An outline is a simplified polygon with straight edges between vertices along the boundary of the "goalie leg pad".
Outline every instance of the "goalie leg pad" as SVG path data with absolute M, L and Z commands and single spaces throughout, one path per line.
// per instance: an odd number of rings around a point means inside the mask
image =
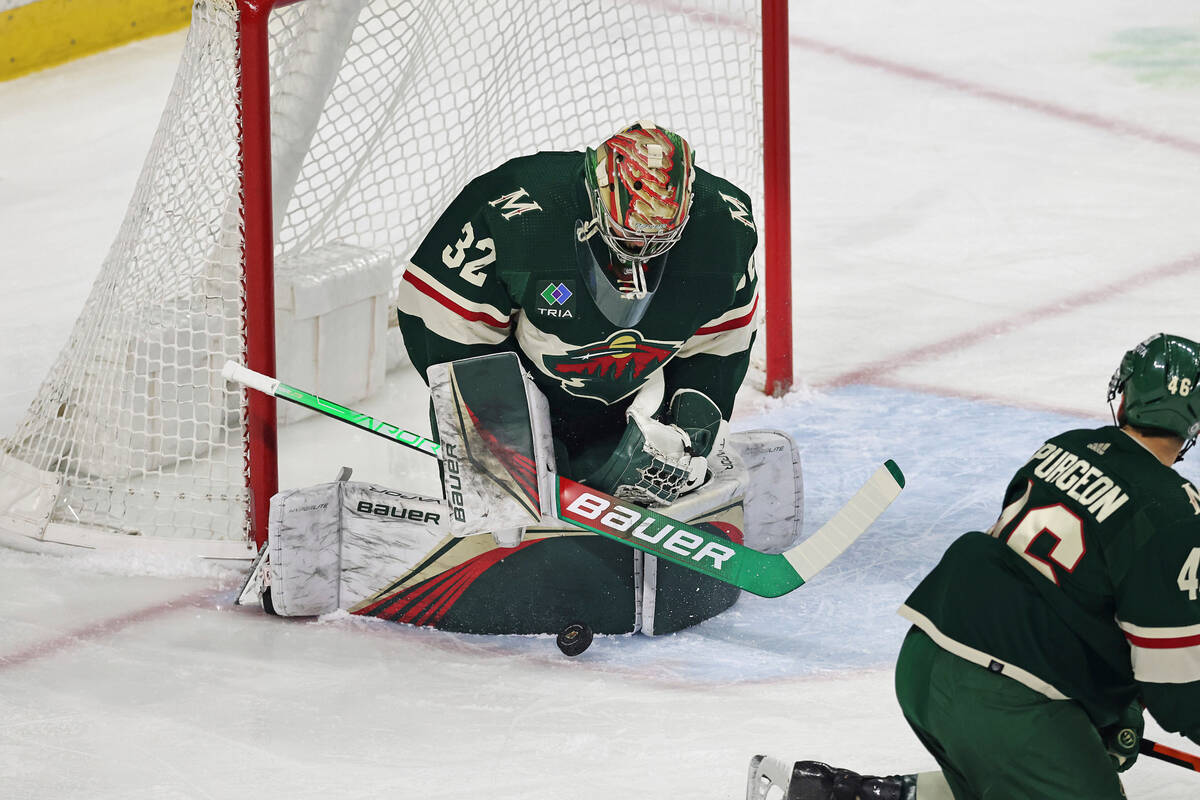
M 782 553 L 800 541 L 803 530 L 804 508 L 803 483 L 799 451 L 789 434 L 775 430 L 754 430 L 734 433 L 729 438 L 729 448 L 739 455 L 749 474 L 745 498 L 745 519 L 746 545 L 765 553 Z M 721 465 L 710 458 L 710 467 L 715 474 Z M 719 453 L 715 461 L 721 461 Z
M 553 445 L 547 401 L 530 378 L 525 374 L 515 353 L 501 353 L 434 365 L 427 372 L 443 459 L 442 470 L 445 497 L 450 513 L 446 528 L 456 536 L 520 529 L 540 523 L 544 514 L 553 514 Z M 502 543 L 509 547 L 520 537 L 509 536 Z
M 454 536 L 440 526 L 448 513 L 441 501 L 361 483 L 337 482 L 281 493 L 274 498 L 268 552 L 269 581 L 274 612 L 282 616 L 316 616 L 342 609 L 361 615 L 467 633 L 500 634 L 557 633 L 567 623 L 583 619 L 596 633 L 628 633 L 636 628 L 637 588 L 633 583 L 635 551 L 622 544 L 570 528 L 532 528 L 517 548 L 498 547 L 491 536 Z
M 357 482 L 340 481 L 278 493 L 271 501 L 267 562 L 274 612 L 282 616 L 315 616 L 354 606 L 406 571 L 448 534 L 440 527 L 447 513 L 440 501 Z
M 423 562 L 452 538 L 443 527 L 448 514 L 444 504 L 434 498 L 382 488 L 371 484 L 348 482 L 341 485 L 341 568 L 338 608 L 353 610 Z
M 279 616 L 315 616 L 336 610 L 340 575 L 340 512 L 336 483 L 283 491 L 272 497 L 270 505 L 267 560 L 273 609 Z
M 610 539 L 566 530 L 530 529 L 518 548 L 497 547 L 490 536 L 446 537 L 416 566 L 381 583 L 373 597 L 349 609 L 352 613 L 464 633 L 487 634 L 556 634 L 570 622 L 583 621 L 596 633 L 630 633 L 635 627 L 634 550 Z

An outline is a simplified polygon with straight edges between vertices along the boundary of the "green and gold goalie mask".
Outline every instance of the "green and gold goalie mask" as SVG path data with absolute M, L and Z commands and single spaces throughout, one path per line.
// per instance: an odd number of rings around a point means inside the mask
M 689 216 L 694 178 L 694 155 L 689 145 L 681 136 L 646 122 L 639 122 L 615 134 L 596 148 L 586 150 L 584 180 L 599 235 L 616 259 L 626 264 L 630 273 L 628 281 L 621 281 L 617 288 L 635 298 L 646 294 L 644 266 L 647 261 L 663 254 L 679 240 Z

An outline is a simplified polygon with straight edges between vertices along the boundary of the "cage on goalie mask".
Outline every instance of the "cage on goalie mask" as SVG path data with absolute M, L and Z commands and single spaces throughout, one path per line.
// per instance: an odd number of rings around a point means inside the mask
M 639 122 L 615 134 L 596 148 L 589 148 L 585 156 L 584 181 L 599 236 L 615 257 L 628 266 L 630 278 L 618 284 L 618 290 L 632 298 L 642 298 L 646 292 L 644 266 L 647 261 L 663 254 L 679 240 L 689 217 L 694 177 L 694 154 L 689 144 L 679 135 L 645 122 Z

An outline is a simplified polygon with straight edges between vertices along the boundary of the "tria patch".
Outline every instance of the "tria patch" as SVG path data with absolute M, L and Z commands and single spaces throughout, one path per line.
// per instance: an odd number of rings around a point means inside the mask
M 574 307 L 575 289 L 573 281 L 548 282 L 538 293 L 538 298 L 535 305 L 536 312 L 541 316 L 546 317 L 565 318 L 569 319 L 574 318 Z
M 681 343 L 645 340 L 637 330 L 627 329 L 616 332 L 606 340 L 591 343 L 568 351 L 560 355 L 544 355 L 542 359 L 546 370 L 560 380 L 565 390 L 578 396 L 597 398 L 606 403 L 613 403 L 640 386 L 651 373 L 673 357 Z
M 1086 447 L 1099 455 L 1103 455 L 1112 444 L 1108 442 L 1100 442 L 1098 443 L 1091 443 Z

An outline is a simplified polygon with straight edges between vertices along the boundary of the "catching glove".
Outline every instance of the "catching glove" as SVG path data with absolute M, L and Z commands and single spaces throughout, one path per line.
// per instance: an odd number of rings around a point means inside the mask
M 672 422 L 688 435 L 692 454 L 706 457 L 714 452 L 721 452 L 724 448 L 724 434 L 723 419 L 717 406 L 708 396 L 694 389 L 680 389 L 672 396 L 669 412 Z
M 659 422 L 634 403 L 627 412 L 627 427 L 612 456 L 587 480 L 588 484 L 626 500 L 644 505 L 664 505 L 672 503 L 681 495 L 701 485 L 707 476 L 707 456 L 718 443 L 721 418 L 719 410 L 707 396 L 693 390 L 680 390 L 672 399 L 670 414 L 673 423 Z
M 1122 713 L 1117 722 L 1100 730 L 1101 737 L 1111 758 L 1112 758 L 1118 772 L 1123 772 L 1133 765 L 1139 755 L 1139 745 L 1143 735 L 1145 723 L 1142 706 L 1135 699 Z

